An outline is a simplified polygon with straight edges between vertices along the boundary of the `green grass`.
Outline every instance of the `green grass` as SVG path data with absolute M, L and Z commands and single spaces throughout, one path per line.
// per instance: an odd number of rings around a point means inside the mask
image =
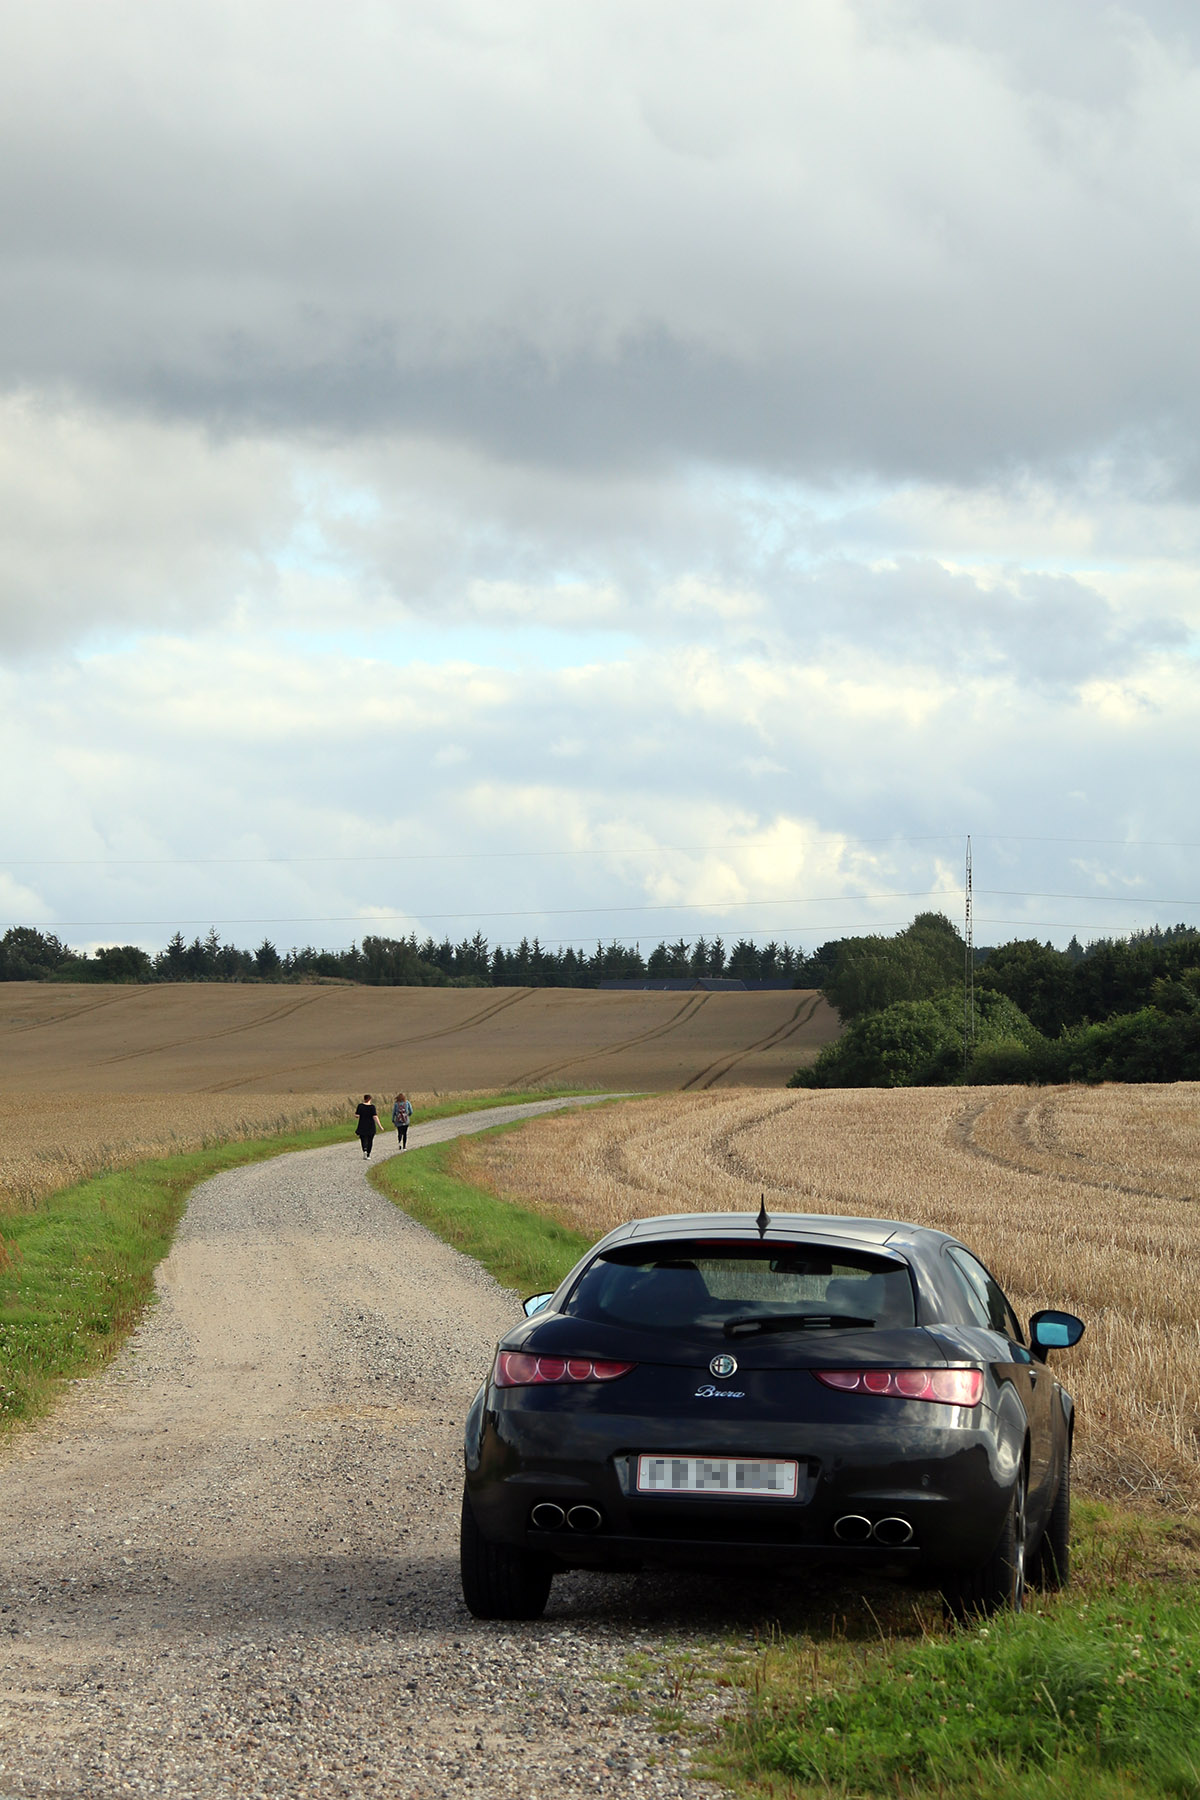
M 957 1630 L 927 1618 L 896 1632 L 874 1623 L 874 1638 L 836 1630 L 782 1636 L 761 1651 L 731 1655 L 723 1677 L 743 1690 L 744 1700 L 704 1759 L 709 1772 L 743 1793 L 811 1800 L 895 1800 L 895 1796 L 972 1800 L 1010 1794 L 1025 1800 L 1175 1800 L 1200 1796 L 1200 1588 L 1194 1576 L 1194 1534 L 1184 1522 L 1149 1521 L 1093 1503 L 1077 1509 L 1078 1582 L 1060 1596 L 1032 1596 L 1025 1611 Z
M 451 1245 L 478 1261 L 503 1285 L 526 1295 L 553 1289 L 591 1243 L 589 1238 L 540 1214 L 520 1208 L 458 1178 L 448 1166 L 456 1146 L 453 1140 L 395 1157 L 372 1171 L 370 1179 L 379 1191 Z
M 105 1173 L 46 1197 L 29 1211 L 0 1217 L 0 1430 L 44 1413 L 65 1381 L 93 1372 L 112 1356 L 133 1329 L 153 1294 L 154 1269 L 166 1252 L 193 1186 L 221 1171 L 279 1155 L 353 1139 L 352 1118 L 345 1123 L 263 1139 L 218 1144 Z M 549 1097 L 547 1090 L 444 1101 L 422 1110 L 416 1123 Z

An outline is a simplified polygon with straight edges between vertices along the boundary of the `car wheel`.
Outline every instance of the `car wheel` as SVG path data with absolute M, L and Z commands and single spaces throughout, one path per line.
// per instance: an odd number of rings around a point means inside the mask
M 1026 1473 L 1022 1464 L 1015 1482 L 1009 1507 L 998 1542 L 988 1559 L 978 1569 L 952 1577 L 943 1583 L 943 1594 L 949 1614 L 960 1622 L 1004 1610 L 1021 1611 L 1026 1583 Z
M 541 1617 L 550 1592 L 554 1568 L 548 1559 L 520 1548 L 489 1542 L 479 1530 L 467 1492 L 463 1492 L 460 1537 L 460 1567 L 463 1596 L 469 1611 L 477 1618 L 515 1620 Z
M 1042 1589 L 1052 1591 L 1065 1587 L 1069 1581 L 1070 1556 L 1071 1466 L 1068 1446 L 1058 1489 L 1049 1518 L 1035 1554 L 1030 1560 L 1029 1576 L 1031 1581 Z

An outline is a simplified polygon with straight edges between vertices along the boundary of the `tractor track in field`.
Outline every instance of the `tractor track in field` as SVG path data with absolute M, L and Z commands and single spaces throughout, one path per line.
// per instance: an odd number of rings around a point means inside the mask
M 529 1087 L 548 1079 L 582 1063 L 598 1061 L 669 1034 L 680 1025 L 691 1020 L 711 997 L 710 993 L 691 994 L 670 1018 L 651 1028 L 614 1043 L 528 1071 L 515 1078 L 512 1084 L 515 1088 Z
M 108 1066 L 163 1054 L 192 1045 L 215 1042 L 255 1031 L 289 1017 L 315 1004 L 319 996 L 309 995 L 275 1007 L 270 1011 L 251 1019 L 205 1032 L 193 1033 L 134 1050 L 96 1058 L 97 1066 Z
M 1037 1181 L 1048 1181 L 1087 1188 L 1104 1193 L 1182 1204 L 1192 1204 L 1192 1197 L 1168 1194 L 1159 1189 L 1135 1185 L 1126 1180 L 1108 1179 L 1099 1173 L 1059 1170 L 1022 1159 L 1016 1152 L 1011 1156 L 978 1142 L 974 1135 L 977 1124 L 987 1111 L 1004 1103 L 993 1099 L 968 1101 L 948 1123 L 945 1141 L 962 1152 Z M 1052 1098 L 1046 1098 L 1018 1108 L 1007 1122 L 1013 1141 L 1014 1153 L 1025 1147 L 1036 1152 L 1040 1148 L 1033 1135 L 1030 1121 L 1038 1111 L 1045 1115 L 1052 1131 Z M 1076 1157 L 1085 1169 L 1096 1170 L 1096 1165 L 1077 1152 L 1059 1148 L 1056 1153 Z
M 789 1110 L 795 1102 L 787 1099 L 738 1120 L 736 1124 L 714 1135 L 705 1148 L 705 1154 L 721 1171 L 763 1193 L 768 1187 L 775 1192 L 799 1197 L 809 1203 L 801 1210 L 820 1212 L 828 1209 L 830 1203 L 862 1209 L 863 1197 L 850 1191 L 819 1186 L 811 1181 L 782 1179 L 777 1173 L 768 1177 L 737 1149 L 737 1140 Z
M 821 994 L 814 994 L 807 1000 L 800 1002 L 789 1020 L 741 1050 L 719 1058 L 685 1082 L 680 1091 L 686 1092 L 710 1089 L 749 1056 L 783 1042 L 812 1018 L 820 1002 Z
M 369 1044 L 355 1045 L 355 1057 L 390 1054 L 421 1044 L 453 1036 L 488 1021 L 510 1008 L 530 998 L 535 990 L 526 988 L 488 1005 L 454 1024 Z M 297 1074 L 306 1069 L 324 1067 L 329 1059 L 325 1058 L 309 1058 L 302 1062 L 279 1066 L 274 1072 L 280 1076 Z M 254 1084 L 258 1078 L 253 1075 L 210 1084 L 204 1091 L 213 1093 L 228 1092 Z
M 71 1024 L 76 1020 L 89 1014 L 141 998 L 144 991 L 135 987 L 122 992 L 96 999 L 49 1017 L 4 1024 L 3 1030 L 12 1033 L 50 1030 L 62 1024 Z

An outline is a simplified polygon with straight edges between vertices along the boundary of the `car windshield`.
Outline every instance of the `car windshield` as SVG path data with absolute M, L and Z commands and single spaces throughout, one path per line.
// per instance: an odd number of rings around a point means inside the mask
M 567 1315 L 591 1321 L 666 1331 L 694 1328 L 727 1336 L 752 1335 L 757 1331 L 839 1329 L 839 1322 L 878 1327 L 911 1327 L 915 1321 L 913 1289 L 906 1263 L 852 1248 L 681 1240 L 676 1242 L 621 1246 L 601 1255 L 586 1270 L 563 1309 Z

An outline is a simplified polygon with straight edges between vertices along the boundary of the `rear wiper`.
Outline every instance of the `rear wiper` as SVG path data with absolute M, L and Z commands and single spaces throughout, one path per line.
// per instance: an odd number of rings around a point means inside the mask
M 876 1322 L 873 1318 L 824 1313 L 807 1313 L 791 1315 L 752 1316 L 730 1319 L 724 1324 L 724 1335 L 730 1337 L 762 1333 L 814 1329 L 873 1328 Z

